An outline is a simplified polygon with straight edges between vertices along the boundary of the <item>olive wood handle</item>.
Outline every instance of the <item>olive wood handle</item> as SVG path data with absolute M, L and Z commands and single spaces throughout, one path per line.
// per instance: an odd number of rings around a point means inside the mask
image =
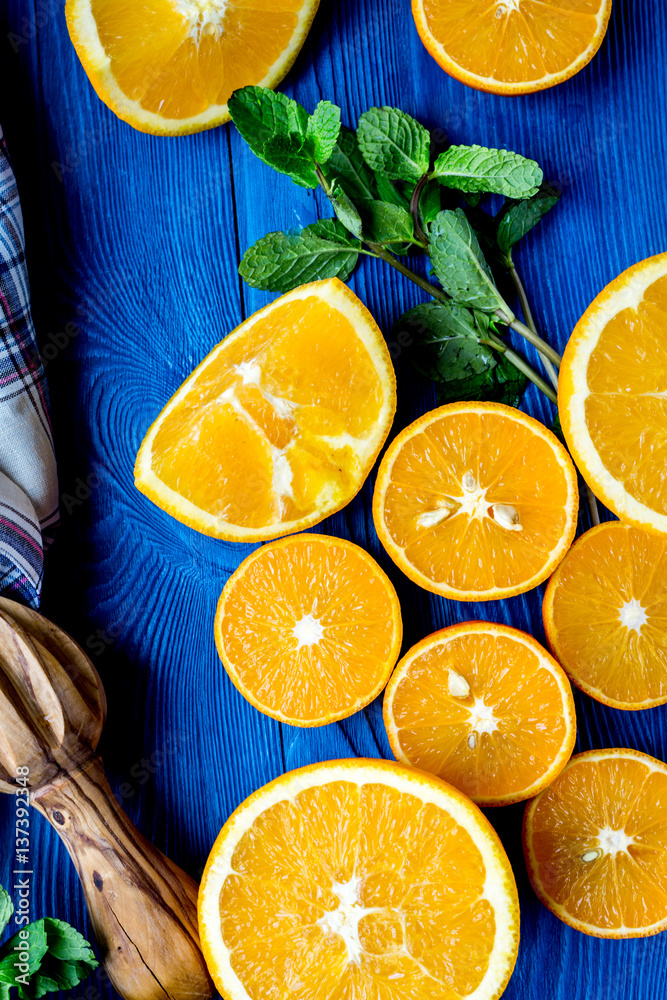
M 200 949 L 197 925 L 197 884 L 143 836 L 120 807 L 108 783 L 100 757 L 93 757 L 82 767 L 63 779 L 31 793 L 32 804 L 48 819 L 63 840 L 81 879 L 93 927 L 101 948 L 103 963 L 114 987 L 127 1000 L 206 1000 L 216 994 Z

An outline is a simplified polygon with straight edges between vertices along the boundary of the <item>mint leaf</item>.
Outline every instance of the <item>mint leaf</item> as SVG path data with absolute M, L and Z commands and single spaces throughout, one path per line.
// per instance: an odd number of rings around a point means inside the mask
M 9 986 L 17 986 L 20 1000 L 37 1000 L 48 992 L 73 989 L 98 966 L 90 945 L 82 935 L 67 923 L 53 918 L 45 918 L 27 925 L 24 929 L 24 936 L 17 934 L 6 943 L 0 952 L 0 979 Z M 29 956 L 26 969 L 16 965 L 21 949 L 27 950 Z M 18 975 L 30 977 L 28 983 L 16 982 Z M 19 944 L 20 950 L 14 950 Z
M 411 243 L 414 239 L 414 227 L 413 220 L 407 209 L 394 204 L 381 201 L 372 201 L 364 204 L 362 208 L 362 215 L 364 227 L 364 233 L 373 242 L 387 245 Z
M 308 119 L 306 135 L 306 145 L 314 160 L 321 165 L 328 161 L 336 145 L 341 128 L 340 115 L 340 108 L 328 101 L 320 101 L 312 115 Z
M 421 194 L 419 205 L 419 210 L 422 224 L 426 229 L 432 223 L 441 209 L 442 205 L 441 193 L 439 185 L 433 181 L 429 181 L 425 186 Z
M 311 156 L 306 145 L 308 115 L 304 108 L 282 93 L 255 86 L 249 86 L 235 91 L 230 98 L 228 104 L 229 113 L 238 130 L 253 151 L 262 161 L 280 172 L 288 174 L 298 185 L 315 188 L 318 182 Z
M 331 182 L 337 179 L 350 198 L 358 202 L 364 200 L 371 200 L 377 198 L 377 191 L 373 175 L 366 163 L 359 149 L 355 133 L 347 128 L 342 127 L 336 143 L 329 159 L 323 169 L 326 178 Z
M 347 280 L 357 264 L 359 252 L 354 246 L 345 244 L 336 232 L 327 238 L 322 238 L 322 223 L 316 223 L 297 234 L 274 232 L 260 239 L 245 252 L 238 270 L 242 278 L 253 287 L 270 292 L 286 292 L 305 282 L 325 278 L 338 277 L 343 281 Z
M 299 185 L 312 188 L 318 186 L 318 181 L 313 162 L 305 152 L 304 138 L 296 133 L 291 133 L 287 136 L 281 135 L 271 136 L 264 145 L 262 157 L 263 161 L 274 169 L 289 176 Z
M 442 403 L 466 400 L 493 400 L 517 407 L 526 385 L 526 378 L 499 353 L 483 342 L 488 334 L 489 320 L 485 314 L 473 312 L 453 303 L 429 302 L 408 311 L 397 323 L 394 332 L 402 343 L 411 342 L 411 361 L 422 374 L 436 382 L 438 401 Z
M 373 170 L 384 174 L 391 179 L 410 181 L 416 183 L 429 168 L 430 137 L 428 132 L 419 122 L 400 110 L 385 106 L 370 109 L 362 114 L 358 122 L 357 137 L 359 147 L 366 162 Z
M 317 236 L 343 246 L 359 249 L 357 241 L 351 235 L 338 219 L 332 218 L 317 221 L 309 225 L 302 230 L 302 234 Z
M 527 198 L 535 194 L 543 180 L 542 170 L 536 162 L 510 151 L 473 145 L 469 146 L 452 146 L 438 156 L 431 176 L 447 187 L 470 193 L 495 193 L 514 198 Z
M 409 200 L 402 194 L 391 180 L 385 175 L 379 172 L 375 174 L 375 180 L 379 197 L 381 201 L 408 209 L 409 207 Z
M 30 987 L 16 982 L 16 977 L 26 975 L 31 979 L 39 969 L 48 949 L 47 935 L 43 919 L 30 924 L 6 941 L 0 950 L 0 980 L 10 986 L 18 986 L 19 996 L 23 998 L 27 996 L 26 990 Z M 20 956 L 27 953 L 27 961 L 22 964 Z
M 329 196 L 331 202 L 337 217 L 347 230 L 360 239 L 362 230 L 362 221 L 359 212 L 347 194 L 340 181 L 334 179 Z
M 559 200 L 559 196 L 545 190 L 539 192 L 529 199 L 522 201 L 517 204 L 512 204 L 501 212 L 497 227 L 496 238 L 499 249 L 504 256 L 507 265 L 511 265 L 511 251 L 514 245 L 522 239 Z
M 431 225 L 429 236 L 429 250 L 436 275 L 447 294 L 458 304 L 492 313 L 501 308 L 511 318 L 513 314 L 498 292 L 474 231 L 462 209 L 440 211 Z
M 0 888 L 0 935 L 4 932 L 14 911 L 13 903 L 9 894 L 1 885 Z

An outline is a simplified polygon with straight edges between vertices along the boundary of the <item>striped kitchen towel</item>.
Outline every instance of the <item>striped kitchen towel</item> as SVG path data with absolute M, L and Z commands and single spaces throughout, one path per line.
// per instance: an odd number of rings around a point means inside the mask
M 16 183 L 0 127 L 0 593 L 35 607 L 39 604 L 43 572 L 43 555 L 58 521 L 58 489 L 52 434 L 48 413 L 47 389 L 31 315 L 28 280 L 25 262 L 23 221 Z

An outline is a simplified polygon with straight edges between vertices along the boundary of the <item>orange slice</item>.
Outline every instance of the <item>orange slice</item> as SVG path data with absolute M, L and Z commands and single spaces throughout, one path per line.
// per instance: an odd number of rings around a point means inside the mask
M 400 661 L 389 682 L 384 696 L 384 720 L 390 745 L 397 760 L 438 775 L 484 806 L 504 805 L 532 797 L 549 784 L 570 759 L 576 736 L 576 718 L 570 685 L 563 670 L 532 636 L 513 628 L 489 622 L 471 621 L 445 628 L 416 643 Z
M 340 1000 L 454 1000 L 462 997 L 495 1000 L 505 988 L 516 960 L 519 931 L 518 901 L 512 871 L 498 836 L 478 808 L 461 793 L 436 778 L 385 761 L 357 759 L 316 764 L 283 775 L 250 796 L 225 823 L 209 856 L 199 893 L 199 925 L 202 948 L 215 983 L 226 1000 L 290 997 Z
M 575 684 L 592 697 L 615 708 L 637 710 L 667 703 L 667 540 L 617 522 L 607 522 L 594 527 L 579 538 L 551 578 L 543 602 L 544 627 L 552 650 Z
M 575 756 L 551 785 L 527 806 L 524 819 L 524 851 L 530 879 L 537 896 L 557 917 L 576 929 L 598 937 L 625 938 L 653 935 L 667 928 L 667 764 L 632 749 L 611 749 L 585 752 Z
M 308 533 L 270 543 L 251 554 L 227 581 L 219 601 L 215 621 L 215 639 L 220 657 L 235 687 L 259 710 L 280 721 L 299 726 L 320 726 L 349 716 L 371 702 L 384 689 L 400 652 L 402 633 L 400 607 L 394 587 L 374 559 L 356 544 L 336 538 Z
M 565 350 L 559 379 L 558 402 L 563 432 L 578 469 L 599 498 L 625 522 L 651 532 L 667 534 L 667 478 L 664 473 L 667 450 L 667 340 L 664 333 L 667 322 L 667 253 L 643 261 L 626 270 L 600 293 L 578 323 Z
M 461 601 L 505 598 L 531 589 L 547 578 L 567 551 L 575 534 L 578 503 L 576 474 L 568 454 L 555 436 L 536 420 L 515 409 L 498 403 L 471 402 L 450 404 L 431 411 L 403 430 L 388 448 L 380 464 L 373 501 L 373 515 L 378 534 L 389 555 L 410 579 L 427 590 Z
M 493 93 L 506 95 L 530 93 L 556 85 L 571 77 L 585 66 L 596 53 L 605 35 L 611 11 L 611 0 L 470 0 L 412 0 L 413 16 L 422 41 L 432 56 L 447 73 L 471 87 Z
M 305 39 L 320 0 L 141 0 L 66 0 L 66 15 L 70 36 L 86 72 L 99 97 L 121 118 L 141 131 L 164 135 L 178 135 L 207 129 L 229 120 L 227 101 L 235 89 L 248 85 L 276 86 L 290 69 Z
M 183 523 L 215 537 L 244 542 L 270 539 L 310 527 L 347 504 L 360 489 L 388 433 L 396 407 L 395 379 L 389 353 L 379 328 L 358 298 L 337 278 L 301 286 L 253 315 L 215 347 L 167 404 L 149 430 L 141 446 L 135 465 L 135 483 L 149 498 Z

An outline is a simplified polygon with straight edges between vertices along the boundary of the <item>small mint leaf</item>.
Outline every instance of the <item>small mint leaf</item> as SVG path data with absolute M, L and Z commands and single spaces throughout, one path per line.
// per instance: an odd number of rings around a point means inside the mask
M 384 174 L 377 172 L 375 178 L 379 199 L 384 202 L 408 209 L 409 207 L 409 200 L 401 193 L 393 182 Z
M 378 193 L 373 175 L 366 163 L 359 149 L 355 133 L 347 128 L 342 127 L 335 146 L 329 159 L 323 169 L 325 175 L 328 181 L 338 180 L 345 191 L 352 200 L 358 202 L 375 199 Z
M 512 313 L 495 286 L 492 275 L 481 249 L 476 235 L 462 209 L 440 211 L 431 225 L 429 236 L 429 250 L 435 274 L 446 292 L 458 304 L 488 312 L 494 312 L 500 308 L 511 317 Z
M 440 211 L 442 206 L 441 191 L 439 185 L 434 181 L 429 181 L 425 186 L 420 196 L 419 205 L 420 216 L 423 228 L 427 229 L 434 220 Z
M 497 226 L 496 237 L 497 243 L 501 253 L 507 258 L 507 263 L 511 263 L 511 250 L 540 220 L 559 201 L 559 196 L 545 190 L 539 192 L 529 199 L 522 201 L 517 204 L 512 204 L 501 212 Z
M 239 132 L 259 159 L 280 172 L 287 173 L 300 186 L 317 187 L 317 181 L 311 157 L 303 147 L 307 135 L 308 115 L 304 108 L 282 93 L 255 86 L 250 86 L 235 91 L 230 98 L 228 104 L 229 113 Z
M 263 161 L 281 173 L 289 175 L 296 184 L 307 187 L 316 187 L 318 183 L 314 165 L 311 158 L 304 150 L 304 138 L 297 133 L 291 133 L 287 135 L 274 135 L 267 140 L 263 148 Z
M 372 242 L 385 245 L 411 243 L 414 239 L 414 225 L 412 217 L 406 208 L 393 204 L 381 201 L 373 201 L 363 204 L 361 211 L 364 227 L 364 233 Z
M 358 242 L 348 231 L 337 218 L 319 220 L 305 227 L 302 231 L 302 235 L 313 235 L 344 246 L 359 249 Z
M 436 159 L 432 175 L 444 186 L 472 194 L 494 193 L 514 198 L 527 198 L 535 194 L 543 180 L 542 170 L 537 163 L 511 151 L 474 145 L 470 146 L 451 146 Z
M 324 239 L 312 231 L 315 226 L 321 231 L 321 223 L 316 223 L 295 235 L 278 232 L 270 233 L 251 246 L 245 253 L 239 267 L 239 274 L 252 287 L 271 292 L 286 292 L 306 282 L 325 278 L 338 277 L 343 281 L 347 280 L 357 264 L 359 251 L 352 246 L 344 243 L 338 232 L 333 238 Z
M 4 932 L 14 911 L 13 903 L 9 894 L 1 885 L 0 888 L 0 935 Z
M 306 137 L 306 145 L 313 159 L 321 165 L 328 161 L 336 145 L 341 128 L 340 117 L 340 108 L 328 101 L 320 101 L 312 115 L 308 118 Z
M 357 134 L 359 147 L 366 162 L 373 170 L 384 174 L 391 179 L 417 182 L 422 175 L 429 170 L 430 138 L 428 131 L 418 122 L 410 116 L 398 109 L 384 106 L 370 109 L 362 114 L 359 120 Z
M 361 238 L 362 228 L 362 221 L 359 212 L 347 194 L 344 188 L 340 182 L 336 180 L 332 185 L 329 197 L 337 217 L 347 230 L 358 238 Z
M 438 399 L 442 403 L 466 400 L 493 400 L 516 406 L 520 401 L 526 382 L 525 378 L 497 352 L 484 342 L 488 331 L 488 316 L 474 312 L 452 303 L 429 302 L 409 311 L 397 322 L 394 332 L 400 343 L 408 343 L 412 363 L 420 372 L 436 382 Z

